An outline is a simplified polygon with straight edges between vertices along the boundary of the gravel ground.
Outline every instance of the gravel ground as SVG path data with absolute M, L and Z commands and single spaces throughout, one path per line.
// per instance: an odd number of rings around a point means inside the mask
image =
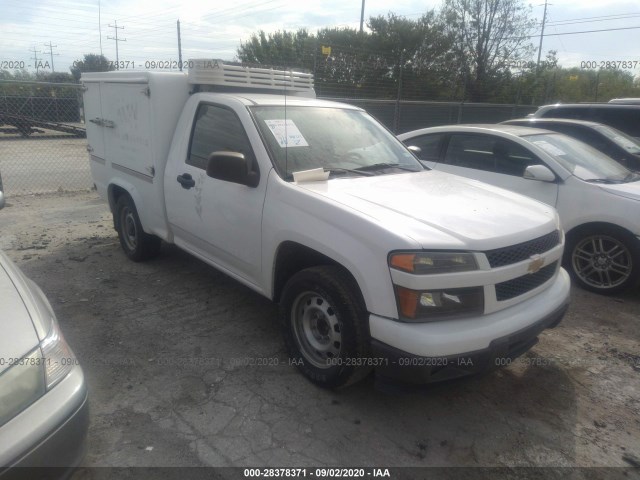
M 409 391 L 379 391 L 371 379 L 340 392 L 321 391 L 288 364 L 279 332 L 276 307 L 266 299 L 174 247 L 165 245 L 159 258 L 139 265 L 127 260 L 120 249 L 107 207 L 92 193 L 12 197 L 0 215 L 0 246 L 46 293 L 56 311 L 66 336 L 84 367 L 90 390 L 91 424 L 85 466 L 556 466 L 627 466 L 640 460 L 640 291 L 614 297 L 602 297 L 574 288 L 569 312 L 560 326 L 541 335 L 539 344 L 512 365 L 486 375 Z

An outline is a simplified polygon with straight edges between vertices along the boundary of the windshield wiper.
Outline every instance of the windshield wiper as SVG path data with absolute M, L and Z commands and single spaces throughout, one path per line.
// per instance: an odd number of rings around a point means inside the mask
M 615 184 L 622 183 L 622 181 L 620 180 L 615 180 L 604 178 L 593 178 L 591 179 L 586 179 L 583 181 L 587 182 L 592 183 Z
M 356 168 L 356 170 L 361 171 L 380 170 L 388 168 L 395 168 L 407 171 L 415 172 L 420 171 L 413 168 L 401 165 L 397 163 L 378 163 L 374 164 Z
M 624 183 L 628 183 L 638 181 L 640 180 L 640 175 L 634 172 L 631 172 L 625 177 L 623 181 Z
M 359 169 L 350 169 L 338 167 L 323 167 L 325 171 L 329 171 L 331 173 L 352 173 L 361 176 L 373 176 L 374 174 L 369 172 L 363 171 Z

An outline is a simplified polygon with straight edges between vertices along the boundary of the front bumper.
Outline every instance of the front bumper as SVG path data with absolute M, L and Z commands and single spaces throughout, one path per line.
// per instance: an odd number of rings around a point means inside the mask
M 473 352 L 441 357 L 422 357 L 410 354 L 375 340 L 372 341 L 372 357 L 380 359 L 384 359 L 376 369 L 376 374 L 381 380 L 386 378 L 409 383 L 416 383 L 421 384 L 448 380 L 474 374 L 485 372 L 505 364 L 523 354 L 535 345 L 538 341 L 537 337 L 544 329 L 553 328 L 560 323 L 568 308 L 567 303 L 538 322 L 522 330 L 507 336 L 493 340 L 487 348 Z
M 526 352 L 537 343 L 537 337 L 544 329 L 555 327 L 562 319 L 568 308 L 570 283 L 568 275 L 562 268 L 555 281 L 544 291 L 534 297 L 501 311 L 480 318 L 417 324 L 408 324 L 386 319 L 370 317 L 372 357 L 376 360 L 376 375 L 380 378 L 390 378 L 411 383 L 425 383 L 441 381 L 486 371 Z
M 0 479 L 45 478 L 49 479 L 65 477 L 81 462 L 85 452 L 85 444 L 89 421 L 87 391 L 82 370 L 77 365 L 61 382 L 37 401 L 0 429 Z

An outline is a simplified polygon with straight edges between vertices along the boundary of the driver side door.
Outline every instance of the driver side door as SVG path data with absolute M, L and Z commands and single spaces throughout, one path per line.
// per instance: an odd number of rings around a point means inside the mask
M 258 284 L 261 270 L 261 232 L 262 212 L 266 191 L 266 178 L 262 178 L 256 188 L 209 177 L 206 172 L 209 155 L 214 152 L 221 151 L 242 153 L 256 172 L 258 168 L 254 152 L 242 123 L 233 109 L 224 105 L 201 103 L 197 108 L 185 158 L 172 162 L 174 166 L 166 174 L 165 189 L 168 219 L 175 236 L 175 243 L 186 250 L 253 285 Z

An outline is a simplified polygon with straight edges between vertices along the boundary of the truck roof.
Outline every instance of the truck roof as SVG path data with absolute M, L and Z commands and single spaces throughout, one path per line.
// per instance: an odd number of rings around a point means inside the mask
M 213 95 L 218 96 L 223 95 L 232 97 L 241 101 L 248 106 L 284 106 L 286 101 L 286 106 L 306 106 L 342 108 L 357 110 L 363 110 L 358 107 L 349 104 L 313 98 L 289 95 L 269 94 L 242 92 L 226 93 L 204 92 L 202 96 Z

